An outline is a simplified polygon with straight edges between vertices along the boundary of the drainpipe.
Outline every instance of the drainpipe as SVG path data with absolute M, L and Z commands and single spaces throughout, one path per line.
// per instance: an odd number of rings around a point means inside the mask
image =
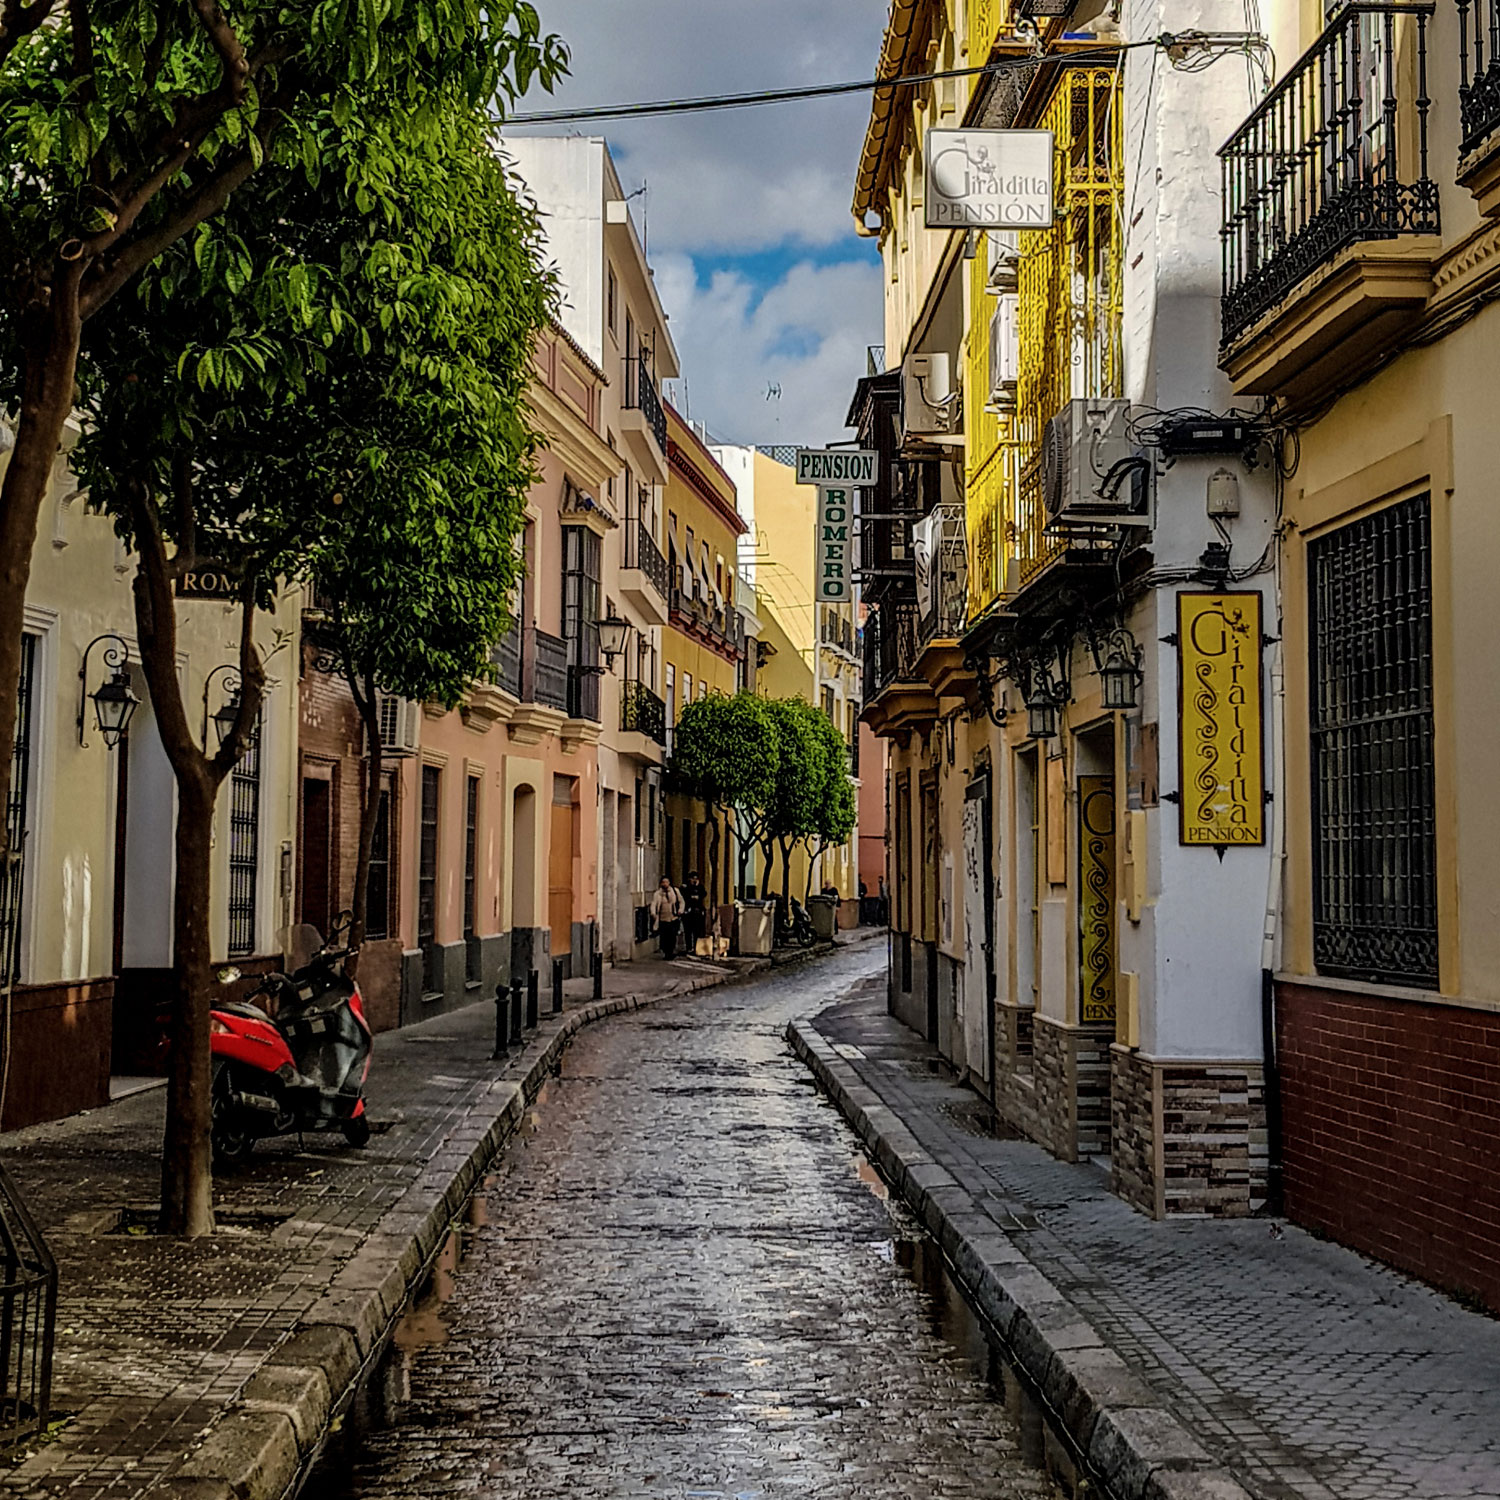
M 1261 964 L 1261 1011 L 1267 1151 L 1267 1211 L 1276 1215 L 1284 1212 L 1282 1115 L 1276 1044 L 1276 1016 L 1274 976 L 1280 965 L 1282 941 L 1280 918 L 1286 850 L 1284 752 L 1284 672 L 1280 634 L 1270 646 L 1270 683 L 1272 783 L 1270 859 Z M 1279 606 L 1279 569 L 1277 573 L 1277 601 Z

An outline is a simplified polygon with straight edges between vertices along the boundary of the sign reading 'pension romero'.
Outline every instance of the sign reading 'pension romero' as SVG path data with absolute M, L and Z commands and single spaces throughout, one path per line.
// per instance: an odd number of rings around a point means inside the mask
M 797 454 L 797 483 L 843 484 L 859 487 L 874 486 L 879 455 L 872 450 L 837 449 L 819 450 L 798 449 Z
M 1053 133 L 1049 131 L 1009 130 L 928 130 L 924 222 L 928 229 L 1045 229 L 1054 221 Z
M 855 487 L 870 487 L 876 482 L 878 454 L 871 450 L 830 449 L 826 450 L 797 450 L 797 482 L 818 485 L 815 558 L 816 580 L 814 595 L 818 602 L 840 603 L 852 601 L 852 537 Z

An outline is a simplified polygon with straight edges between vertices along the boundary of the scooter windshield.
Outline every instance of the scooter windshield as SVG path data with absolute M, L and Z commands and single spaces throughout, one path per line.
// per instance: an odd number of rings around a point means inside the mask
M 323 946 L 322 936 L 315 926 L 303 923 L 285 927 L 278 935 L 278 942 L 282 952 L 285 972 L 291 974 L 307 965 Z

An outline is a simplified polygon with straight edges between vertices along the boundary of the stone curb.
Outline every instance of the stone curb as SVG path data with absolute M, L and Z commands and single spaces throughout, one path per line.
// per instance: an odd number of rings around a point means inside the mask
M 974 1206 L 970 1192 L 922 1150 L 916 1138 L 808 1021 L 793 1021 L 786 1040 L 861 1139 L 875 1163 L 941 1247 L 968 1296 L 1005 1342 L 1011 1359 L 1039 1395 L 1056 1426 L 1065 1431 L 1098 1480 L 1119 1500 L 1251 1500 L 1250 1494 L 1211 1457 L 1075 1307 L 1027 1258 L 990 1216 Z
M 294 1332 L 267 1356 L 195 1446 L 152 1491 L 186 1500 L 284 1500 L 305 1477 L 333 1420 L 347 1408 L 362 1380 L 373 1370 L 406 1303 L 422 1284 L 456 1218 L 574 1036 L 581 1028 L 607 1017 L 645 1008 L 768 971 L 763 959 L 738 973 L 700 976 L 666 993 L 620 996 L 589 1003 L 568 1014 L 550 1031 L 533 1037 L 522 1056 L 527 1065 L 521 1078 L 498 1079 L 451 1132 L 419 1177 L 387 1211 Z

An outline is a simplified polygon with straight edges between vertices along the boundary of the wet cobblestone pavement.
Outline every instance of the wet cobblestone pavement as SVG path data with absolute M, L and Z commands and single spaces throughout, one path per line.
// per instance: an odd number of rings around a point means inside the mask
M 303 1493 L 314 1500 L 447 1500 L 451 1497 L 652 1497 L 663 1500 L 776 1500 L 780 1497 L 1048 1497 L 1055 1492 L 1023 1455 L 1023 1431 L 986 1377 L 984 1347 L 931 1264 L 932 1252 L 859 1156 L 855 1141 L 782 1042 L 784 1026 L 884 965 L 884 948 L 872 944 L 811 967 L 603 1023 L 581 1034 L 498 1164 L 484 1200 L 489 1224 L 475 1234 L 447 1301 L 406 1322 L 402 1342 L 419 1344 L 393 1367 L 401 1398 L 386 1420 L 333 1455 Z

